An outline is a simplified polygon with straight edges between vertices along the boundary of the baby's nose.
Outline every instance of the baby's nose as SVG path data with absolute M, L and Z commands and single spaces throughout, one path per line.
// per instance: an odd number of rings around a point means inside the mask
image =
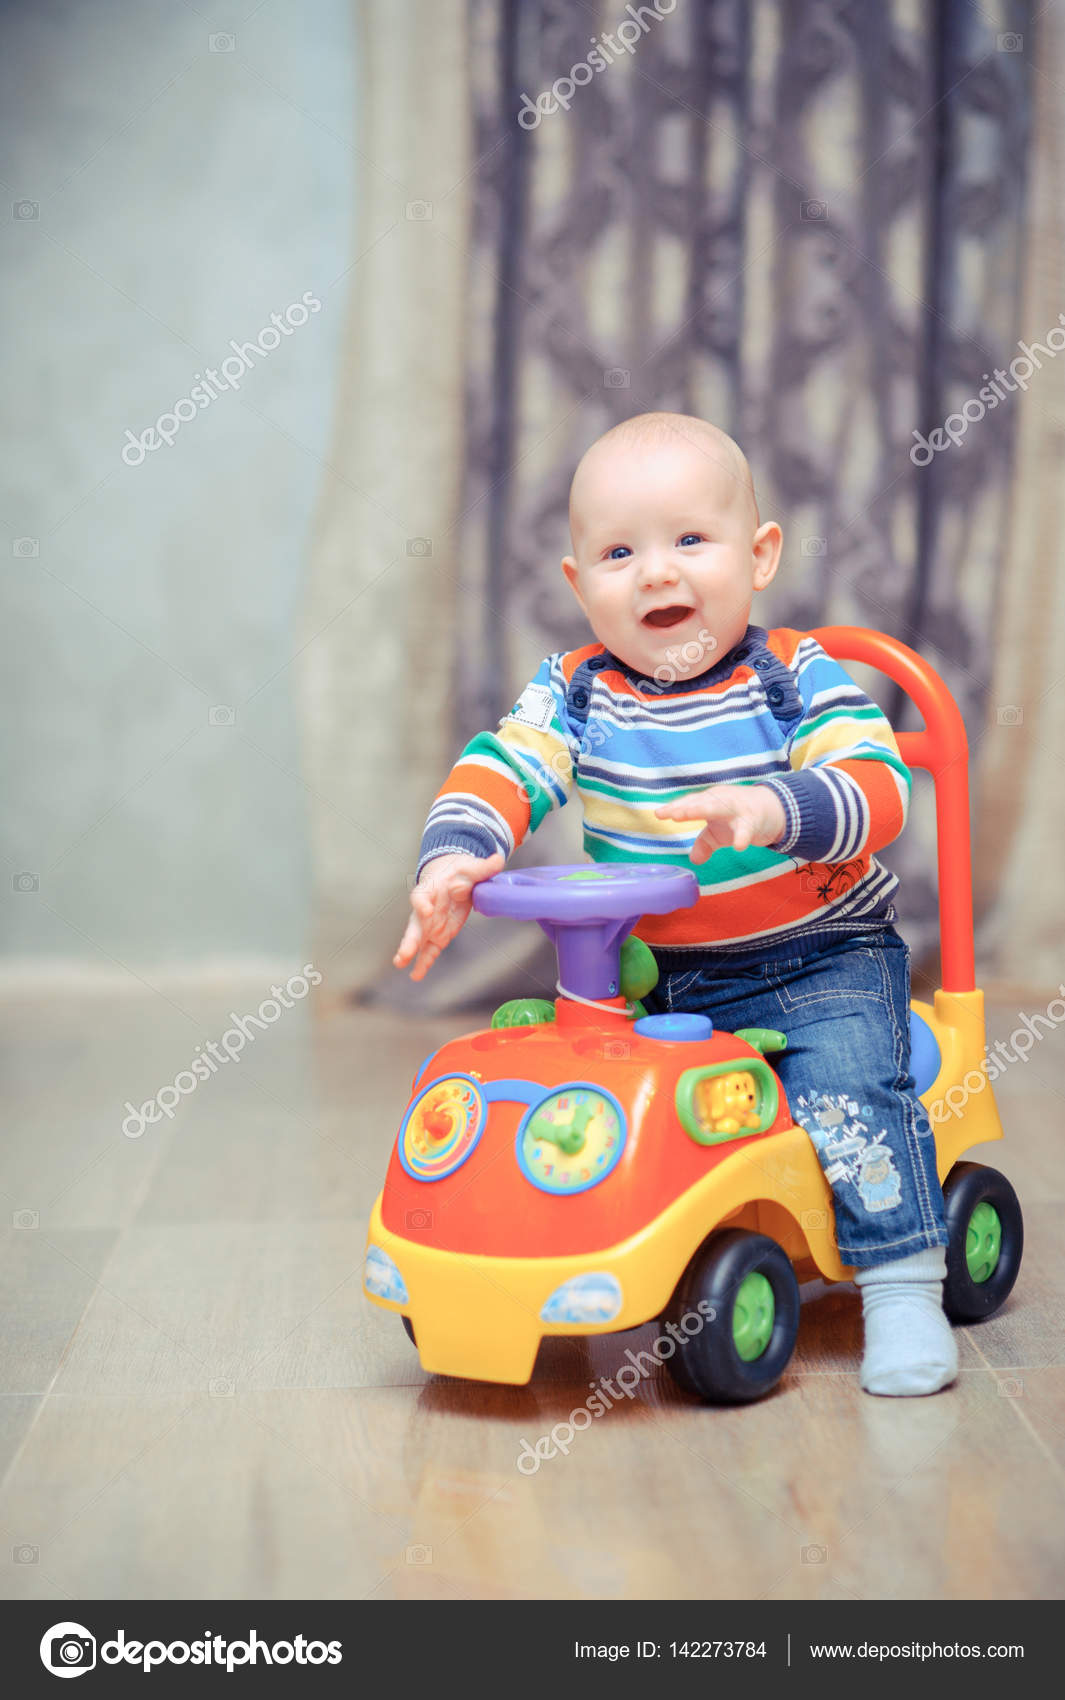
M 642 563 L 642 577 L 645 584 L 651 585 L 675 583 L 680 579 L 675 561 L 668 555 L 647 555 Z

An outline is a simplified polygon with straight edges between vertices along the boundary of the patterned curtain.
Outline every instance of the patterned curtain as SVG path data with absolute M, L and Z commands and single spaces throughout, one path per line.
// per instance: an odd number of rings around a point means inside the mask
M 1061 255 L 1042 255 L 1043 288 L 1024 297 L 1031 94 L 1065 63 L 1054 20 L 1022 0 L 629 0 L 356 0 L 361 68 L 359 236 L 336 436 L 312 568 L 303 645 L 309 781 L 315 802 L 317 948 L 334 986 L 427 1010 L 553 987 L 551 956 L 536 930 L 474 920 L 417 990 L 388 967 L 403 924 L 420 823 L 449 763 L 473 731 L 495 725 L 544 655 L 587 638 L 562 574 L 568 483 L 581 452 L 611 423 L 644 409 L 676 409 L 713 419 L 739 439 L 754 468 L 762 513 L 785 527 L 785 564 L 754 616 L 765 625 L 869 624 L 908 641 L 942 671 L 961 704 L 976 753 L 990 723 L 996 787 L 1005 773 L 1026 809 L 1025 835 L 983 834 L 993 953 L 1045 934 L 1031 923 L 1029 888 L 1004 905 L 998 887 L 1009 871 L 1036 867 L 1046 791 L 1039 729 L 1059 699 L 1043 685 L 1019 730 L 1007 717 L 1023 695 L 1001 637 L 1019 596 L 1054 615 L 1031 554 L 1032 537 L 1057 548 L 1055 528 L 1021 528 L 1009 513 L 1017 419 L 1061 417 L 1056 374 L 1031 398 L 1006 392 L 991 408 L 984 374 L 1017 370 L 1018 339 L 1044 337 Z M 935 858 L 930 786 L 919 780 L 909 830 L 885 857 L 903 876 L 902 925 L 927 973 L 935 974 Z M 561 861 L 580 853 L 576 807 L 550 819 L 520 858 Z M 1021 480 L 1030 510 L 1045 504 L 1050 447 Z M 1046 209 L 1063 193 L 1057 153 L 1039 175 Z M 890 690 L 863 678 L 900 726 L 908 724 Z
M 466 462 L 460 556 L 465 617 L 457 642 L 455 743 L 498 720 L 544 654 L 588 640 L 562 576 L 568 483 L 579 455 L 601 431 L 630 414 L 661 407 L 705 416 L 737 437 L 753 465 L 762 513 L 785 529 L 785 567 L 752 617 L 772 625 L 865 624 L 902 637 L 943 672 L 972 727 L 983 723 L 1004 544 L 1015 410 L 1004 403 L 976 422 L 981 384 L 1016 355 L 1033 33 L 1029 4 L 830 0 L 682 0 L 624 8 L 614 0 L 470 0 L 476 169 L 471 242 Z M 902 922 L 916 953 L 934 950 L 936 885 L 932 809 L 916 807 L 909 832 L 885 857 L 903 876 Z M 942 453 L 919 444 L 970 398 L 977 401 Z M 876 692 L 898 725 L 908 724 L 890 686 Z M 530 859 L 555 859 L 553 840 L 523 852 Z

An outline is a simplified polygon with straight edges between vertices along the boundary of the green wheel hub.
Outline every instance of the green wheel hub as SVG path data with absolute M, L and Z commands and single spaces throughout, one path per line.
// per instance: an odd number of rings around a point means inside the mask
M 966 1263 L 969 1276 L 976 1285 L 987 1281 L 995 1271 L 1000 1257 L 1002 1238 L 1002 1224 L 998 1212 L 990 1202 L 984 1200 L 975 1207 L 967 1223 L 965 1251 Z
M 734 1300 L 732 1316 L 733 1339 L 738 1356 L 746 1363 L 760 1357 L 770 1342 L 775 1321 L 775 1305 L 773 1289 L 768 1279 L 758 1271 L 750 1271 L 740 1284 Z

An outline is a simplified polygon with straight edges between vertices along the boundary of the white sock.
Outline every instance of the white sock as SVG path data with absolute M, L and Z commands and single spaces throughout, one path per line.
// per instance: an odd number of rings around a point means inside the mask
M 862 1293 L 865 1346 L 861 1369 L 861 1386 L 869 1393 L 893 1396 L 914 1396 L 934 1393 L 953 1381 L 957 1373 L 957 1350 L 951 1326 L 942 1309 L 942 1284 L 946 1270 L 945 1247 L 937 1246 L 876 1267 L 858 1271 L 855 1280 Z

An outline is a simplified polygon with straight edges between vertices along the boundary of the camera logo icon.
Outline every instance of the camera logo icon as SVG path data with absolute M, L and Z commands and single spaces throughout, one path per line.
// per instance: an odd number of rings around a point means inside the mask
M 605 1040 L 603 1044 L 603 1055 L 605 1060 L 623 1060 L 629 1058 L 631 1046 L 627 1040 L 610 1038 Z
M 416 537 L 407 540 L 406 551 L 408 557 L 431 557 L 433 551 L 431 538 Z
M 999 706 L 997 712 L 997 721 L 999 725 L 1010 727 L 1023 725 L 1023 711 L 1020 706 L 1011 704 Z
M 405 1216 L 405 1225 L 408 1230 L 416 1232 L 431 1229 L 433 1224 L 433 1211 L 422 1208 L 416 1208 L 406 1211 Z
M 84 1626 L 74 1622 L 62 1622 L 49 1629 L 42 1638 L 40 1648 L 42 1663 L 55 1675 L 61 1678 L 70 1678 L 82 1675 L 96 1665 L 96 1638 Z
M 803 556 L 812 557 L 824 557 L 827 552 L 827 542 L 823 537 L 803 537 L 800 546 L 800 551 Z
M 1001 52 L 1015 53 L 1023 51 L 1023 34 L 1008 32 L 997 35 L 997 49 Z
M 423 200 L 414 200 L 406 204 L 406 218 L 410 221 L 422 221 L 431 220 L 433 216 L 433 204 Z
M 235 51 L 235 36 L 227 32 L 220 32 L 209 35 L 209 51 L 213 54 L 231 53 Z
M 801 1547 L 801 1563 L 806 1564 L 824 1564 L 827 1560 L 827 1549 L 824 1545 L 812 1544 Z
M 406 1563 L 411 1564 L 427 1564 L 432 1563 L 432 1548 L 421 1544 L 417 1544 L 406 1547 Z
M 804 1230 L 817 1230 L 824 1229 L 828 1224 L 827 1212 L 819 1209 L 809 1209 L 802 1212 L 800 1216 L 800 1224 Z
M 13 538 L 12 545 L 12 554 L 17 558 L 35 558 L 39 556 L 39 540 L 31 537 Z
M 620 389 L 626 389 L 630 387 L 631 373 L 630 369 L 616 368 L 611 368 L 604 371 L 603 382 L 605 388 Z
M 36 873 L 28 871 L 19 871 L 12 876 L 12 887 L 14 892 L 22 894 L 34 893 L 39 890 L 39 877 Z
M 13 218 L 17 221 L 33 221 L 39 219 L 39 203 L 29 200 L 21 200 L 13 203 Z
M 210 707 L 208 713 L 208 721 L 211 726 L 230 726 L 234 724 L 235 718 L 235 713 L 232 707 L 228 705 L 217 704 Z
M 827 216 L 827 207 L 825 202 L 812 200 L 802 202 L 800 208 L 800 218 L 807 221 L 824 221 Z

